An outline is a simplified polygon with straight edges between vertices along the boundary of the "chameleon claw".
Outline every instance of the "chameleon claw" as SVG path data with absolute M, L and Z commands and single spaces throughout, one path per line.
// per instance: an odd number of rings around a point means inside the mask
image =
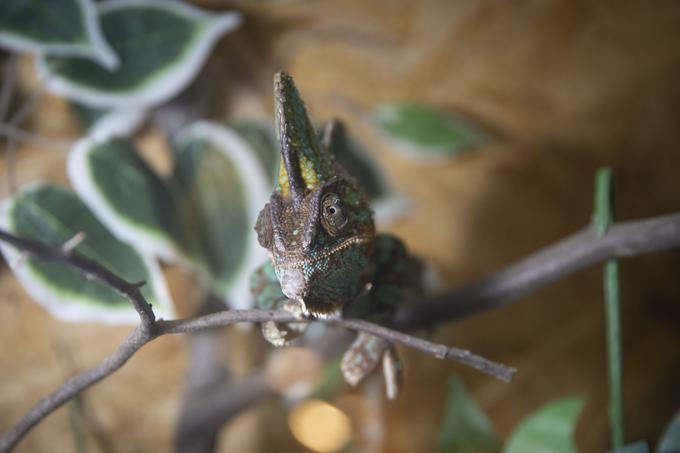
M 278 347 L 285 346 L 298 337 L 305 331 L 308 322 L 277 323 L 272 321 L 267 321 L 262 324 L 262 332 L 265 339 L 273 345 Z M 287 300 L 281 305 L 281 309 L 289 312 L 293 314 L 298 318 L 306 320 L 303 304 L 298 301 L 292 300 Z
M 267 321 L 262 324 L 262 332 L 263 336 L 268 342 L 277 347 L 285 346 L 287 342 L 286 338 L 288 334 L 288 332 L 278 328 L 278 324 L 272 321 Z

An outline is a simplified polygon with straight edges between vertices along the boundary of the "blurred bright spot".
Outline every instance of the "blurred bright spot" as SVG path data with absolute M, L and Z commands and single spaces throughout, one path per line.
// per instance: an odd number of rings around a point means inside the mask
M 308 400 L 295 407 L 289 415 L 289 426 L 295 438 L 306 447 L 317 452 L 336 452 L 342 449 L 350 440 L 351 430 L 350 420 L 344 413 L 335 407 L 321 400 Z
M 324 366 L 323 360 L 317 352 L 307 348 L 289 347 L 274 351 L 267 362 L 265 368 L 265 379 L 270 387 L 287 398 L 298 399 L 304 398 L 317 388 L 323 378 Z

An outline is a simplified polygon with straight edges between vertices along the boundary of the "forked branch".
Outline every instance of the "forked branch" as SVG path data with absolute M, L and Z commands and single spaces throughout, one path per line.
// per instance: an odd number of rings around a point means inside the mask
M 411 330 L 460 319 L 475 313 L 512 303 L 576 271 L 612 258 L 633 256 L 673 248 L 680 245 L 680 213 L 612 225 L 605 236 L 599 237 L 589 227 L 550 246 L 471 285 L 430 298 L 423 303 L 403 306 L 397 314 L 394 325 L 401 330 Z M 254 310 L 226 311 L 192 319 L 169 321 L 156 321 L 150 306 L 141 294 L 140 284 L 126 282 L 96 263 L 76 253 L 19 238 L 0 230 L 0 239 L 35 257 L 64 263 L 115 289 L 129 299 L 140 315 L 141 324 L 115 352 L 95 367 L 72 378 L 51 395 L 42 400 L 27 413 L 18 424 L 0 436 L 0 451 L 8 451 L 33 427 L 53 411 L 82 391 L 117 370 L 142 346 L 160 335 L 193 332 L 226 326 L 238 322 L 288 322 L 300 321 L 288 312 Z M 350 329 L 370 333 L 438 357 L 459 361 L 500 379 L 509 380 L 515 370 L 493 362 L 465 351 L 437 344 L 391 329 L 361 320 L 345 319 L 324 321 Z
M 119 369 L 133 354 L 145 344 L 162 335 L 182 333 L 192 333 L 208 329 L 223 327 L 240 322 L 300 322 L 299 318 L 287 311 L 247 310 L 237 310 L 225 311 L 190 319 L 169 321 L 156 321 L 151 306 L 141 293 L 141 283 L 131 283 L 122 279 L 94 261 L 63 247 L 56 247 L 17 237 L 0 229 L 0 240 L 7 242 L 30 256 L 44 260 L 59 262 L 74 268 L 91 278 L 111 287 L 130 300 L 140 316 L 141 324 L 123 343 L 115 352 L 94 367 L 70 379 L 52 394 L 43 399 L 22 418 L 20 422 L 0 437 L 0 451 L 6 451 L 14 447 L 24 435 L 45 417 L 82 391 Z M 353 330 L 366 332 L 443 359 L 453 360 L 473 367 L 485 373 L 507 382 L 511 380 L 516 370 L 493 362 L 470 352 L 437 344 L 362 320 L 345 319 L 341 320 L 319 320 Z

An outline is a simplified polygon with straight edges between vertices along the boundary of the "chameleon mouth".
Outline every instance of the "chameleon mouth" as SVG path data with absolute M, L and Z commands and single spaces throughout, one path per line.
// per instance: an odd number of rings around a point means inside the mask
M 307 257 L 298 253 L 290 254 L 285 254 L 279 257 L 279 260 L 283 262 L 288 267 L 297 268 L 301 268 L 305 266 L 328 258 L 335 254 L 340 252 L 348 248 L 367 243 L 373 239 L 373 235 L 360 235 L 348 238 L 327 250 L 317 255 Z

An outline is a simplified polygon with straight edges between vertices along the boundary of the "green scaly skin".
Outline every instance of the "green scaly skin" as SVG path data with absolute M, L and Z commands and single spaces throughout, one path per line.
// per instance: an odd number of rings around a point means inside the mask
M 261 245 L 269 250 L 271 261 L 253 274 L 251 287 L 258 306 L 264 309 L 286 309 L 308 318 L 338 316 L 358 317 L 381 323 L 389 322 L 396 307 L 406 299 L 420 292 L 421 264 L 408 254 L 402 242 L 393 236 L 376 234 L 373 217 L 366 195 L 353 178 L 336 161 L 334 156 L 346 142 L 341 125 L 333 121 L 326 129 L 323 138 L 319 138 L 310 121 L 304 105 L 290 75 L 278 72 L 274 81 L 277 132 L 280 140 L 281 162 L 277 186 L 269 201 L 261 211 L 255 228 Z M 394 349 L 387 341 L 365 334 L 360 334 L 343 358 L 342 369 L 345 379 L 355 386 L 382 360 L 389 398 L 394 398 L 398 392 L 400 377 L 400 365 Z M 301 323 L 282 325 L 269 322 L 262 325 L 264 337 L 274 345 L 282 346 L 304 329 Z

